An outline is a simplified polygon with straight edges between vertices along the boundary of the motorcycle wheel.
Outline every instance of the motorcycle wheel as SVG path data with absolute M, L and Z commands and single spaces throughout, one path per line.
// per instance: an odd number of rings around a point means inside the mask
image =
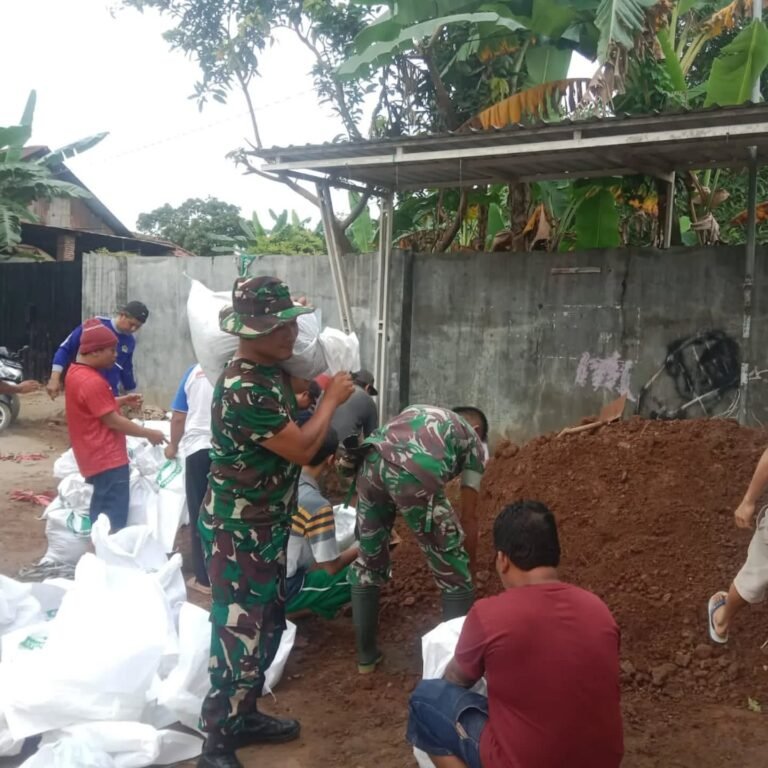
M 19 415 L 20 411 L 21 403 L 20 398 L 16 395 L 12 395 L 10 404 L 11 414 L 11 419 L 12 423 L 16 421 Z
M 13 414 L 10 405 L 6 402 L 0 400 L 0 433 L 4 431 L 8 427 L 9 427 L 13 420 Z

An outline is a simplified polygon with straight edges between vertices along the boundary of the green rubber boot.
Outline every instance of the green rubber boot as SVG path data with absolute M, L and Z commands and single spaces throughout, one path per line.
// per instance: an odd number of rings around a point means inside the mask
M 361 675 L 373 672 L 381 661 L 383 657 L 377 646 L 376 640 L 378 625 L 379 597 L 379 586 L 351 586 L 351 599 L 358 663 L 358 671 Z
M 475 599 L 475 593 L 473 589 L 468 591 L 452 592 L 441 592 L 442 616 L 443 621 L 447 621 L 454 618 L 465 616 L 469 611 Z

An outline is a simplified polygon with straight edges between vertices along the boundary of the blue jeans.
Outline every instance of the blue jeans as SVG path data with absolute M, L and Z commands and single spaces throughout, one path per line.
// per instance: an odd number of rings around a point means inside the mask
M 129 465 L 127 465 L 104 471 L 85 480 L 94 487 L 90 507 L 90 520 L 95 523 L 100 513 L 106 514 L 109 519 L 112 534 L 126 526 L 129 507 L 129 494 L 130 474 Z
M 429 755 L 440 756 L 455 756 L 462 760 L 471 768 L 482 768 L 479 747 L 480 737 L 488 719 L 488 703 L 486 697 L 441 679 L 422 680 L 410 696 L 407 741 Z

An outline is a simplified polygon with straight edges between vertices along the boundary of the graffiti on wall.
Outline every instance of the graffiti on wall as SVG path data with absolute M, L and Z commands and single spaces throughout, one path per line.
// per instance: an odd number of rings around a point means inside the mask
M 698 417 L 716 415 L 728 415 L 736 403 L 732 396 L 738 389 L 741 363 L 739 343 L 724 331 L 715 328 L 672 341 L 667 348 L 667 353 L 662 365 L 654 375 L 642 388 L 638 399 L 637 412 L 649 418 L 670 419 Z
M 579 360 L 576 373 L 575 384 L 582 387 L 590 386 L 594 391 L 605 390 L 620 396 L 626 395 L 628 400 L 635 402 L 636 398 L 632 395 L 630 387 L 633 362 L 621 358 L 618 352 L 614 352 L 610 357 L 601 357 L 593 356 L 588 352 L 584 352 Z

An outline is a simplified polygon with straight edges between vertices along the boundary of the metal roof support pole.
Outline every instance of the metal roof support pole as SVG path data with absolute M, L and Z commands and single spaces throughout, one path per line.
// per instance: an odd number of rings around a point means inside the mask
M 753 311 L 754 277 L 756 262 L 756 216 L 757 194 L 757 176 L 758 168 L 756 147 L 749 147 L 749 174 L 748 181 L 746 259 L 743 290 L 744 294 L 744 306 L 743 315 L 740 384 L 740 392 L 738 416 L 740 425 L 746 425 L 748 417 L 749 391 L 749 369 L 752 358 L 752 321 Z
M 675 173 L 672 172 L 671 177 L 666 184 L 666 199 L 664 212 L 663 231 L 662 248 L 666 249 L 670 248 L 673 229 L 674 215 L 675 189 Z
M 378 387 L 378 405 L 379 421 L 383 424 L 388 414 L 387 410 L 388 382 L 387 359 L 387 343 L 389 308 L 389 289 L 391 265 L 393 222 L 393 196 L 390 192 L 381 201 L 379 234 L 378 273 L 377 286 L 378 287 L 374 374 Z
M 336 238 L 330 193 L 330 187 L 326 184 L 318 184 L 317 188 L 324 231 L 328 252 L 330 265 L 342 330 L 347 334 L 352 332 L 351 314 L 347 289 L 343 269 L 339 244 Z

